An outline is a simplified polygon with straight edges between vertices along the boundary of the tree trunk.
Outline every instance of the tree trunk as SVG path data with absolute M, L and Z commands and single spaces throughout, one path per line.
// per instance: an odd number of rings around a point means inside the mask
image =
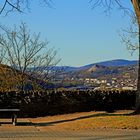
M 132 0 L 132 5 L 133 3 L 134 8 L 137 18 L 138 23 L 139 35 L 139 54 L 138 69 L 138 80 L 137 85 L 136 100 L 136 108 L 135 113 L 140 113 L 140 4 L 139 0 Z
M 136 111 L 134 112 L 139 113 L 140 113 L 140 24 L 139 27 L 139 55 L 138 68 L 138 80 L 137 85 L 136 98 Z

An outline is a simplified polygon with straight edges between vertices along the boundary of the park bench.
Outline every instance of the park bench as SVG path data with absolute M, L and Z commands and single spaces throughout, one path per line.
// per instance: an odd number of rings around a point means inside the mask
M 0 113 L 4 113 L 8 115 L 11 115 L 12 119 L 12 124 L 15 125 L 17 124 L 17 115 L 20 111 L 20 109 L 0 109 Z

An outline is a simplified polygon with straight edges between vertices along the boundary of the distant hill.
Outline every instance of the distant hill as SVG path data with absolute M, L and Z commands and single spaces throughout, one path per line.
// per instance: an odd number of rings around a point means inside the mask
M 117 59 L 115 60 L 105 61 L 91 64 L 80 67 L 80 69 L 89 69 L 89 68 L 94 66 L 95 65 L 99 65 L 109 67 L 111 66 L 116 67 L 123 66 L 136 65 L 138 64 L 138 61 L 136 60 L 131 60 L 133 61 L 121 59 Z
M 95 63 L 90 64 L 83 66 L 79 67 L 69 66 L 54 66 L 47 68 L 54 71 L 72 72 L 79 71 L 87 70 L 91 68 L 92 69 L 97 69 L 99 66 L 99 68 L 104 67 L 117 67 L 122 66 L 137 65 L 138 63 L 138 61 L 136 60 L 131 60 L 133 61 L 121 59 L 118 59 L 114 60 L 106 61 Z M 46 67 L 40 67 L 45 70 Z
M 0 64 L 0 90 L 16 90 L 21 89 L 21 83 L 22 83 L 21 79 L 22 75 L 25 80 L 24 83 L 25 83 L 24 85 L 24 89 L 32 89 L 33 86 L 32 85 L 33 83 L 37 85 L 39 87 L 43 89 L 45 86 L 45 90 L 47 88 L 53 88 L 53 85 L 49 83 L 48 83 L 41 78 L 41 77 L 36 74 L 35 76 L 28 73 L 26 73 L 22 74 L 19 70 L 15 70 L 15 69 L 9 66 L 2 64 Z
M 49 73 L 51 77 L 53 73 L 56 76 L 52 78 L 54 79 L 58 82 L 54 83 L 51 81 L 52 83 L 49 84 L 43 81 L 41 77 L 37 75 L 34 77 L 30 76 L 28 73 L 24 75 L 28 82 L 27 81 L 28 84 L 26 85 L 30 86 L 30 83 L 34 82 L 42 87 L 46 89 L 48 88 L 52 88 L 56 86 L 59 86 L 59 81 L 62 85 L 62 82 L 65 78 L 67 83 L 69 79 L 80 79 L 89 78 L 106 79 L 110 79 L 110 81 L 112 77 L 115 77 L 119 79 L 127 79 L 128 75 L 132 78 L 130 79 L 137 79 L 138 63 L 138 61 L 136 60 L 132 61 L 120 59 L 115 60 L 107 61 L 106 61 L 83 66 L 81 67 L 61 66 L 56 66 L 48 67 Z M 10 88 L 18 85 L 18 81 L 21 74 L 19 71 L 17 71 L 18 75 L 17 74 L 18 77 L 15 76 L 13 68 L 10 67 L 5 65 L 0 64 L 0 88 L 4 89 L 2 88 L 8 89 Z M 40 67 L 44 72 L 43 71 L 42 76 L 46 74 L 46 67 Z
M 116 59 L 117 60 L 106 61 L 98 63 L 97 64 L 105 66 L 118 66 L 116 67 L 120 66 L 123 66 L 134 65 L 138 64 L 138 61 L 136 60 L 131 60 L 130 62 L 130 60 Z
M 17 80 L 14 74 L 14 72 L 15 72 L 17 71 L 13 71 L 15 70 L 10 67 L 6 65 L 0 64 L 0 89 L 4 89 L 5 90 L 10 88 L 10 86 L 11 88 L 14 82 L 16 85 L 17 81 Z
M 101 78 L 105 78 L 107 79 L 113 77 L 118 77 L 122 78 L 125 73 L 129 73 L 135 80 L 137 76 L 138 65 L 138 61 L 136 60 L 132 61 L 120 59 L 118 59 L 116 60 L 107 61 L 96 63 L 92 63 L 94 64 L 87 65 L 80 67 L 65 67 L 63 70 L 63 76 L 66 78 L 77 78 L 75 79 L 84 78 Z

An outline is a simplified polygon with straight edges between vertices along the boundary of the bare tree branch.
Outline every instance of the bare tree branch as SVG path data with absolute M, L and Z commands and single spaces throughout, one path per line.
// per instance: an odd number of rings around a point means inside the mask
M 93 9 L 100 6 L 105 13 L 109 13 L 110 14 L 112 9 L 116 6 L 114 5 L 116 5 L 118 9 L 122 10 L 124 13 L 125 14 L 134 14 L 134 12 L 123 4 L 123 1 L 119 0 L 89 0 L 89 2 L 92 7 L 92 9 Z
M 29 11 L 30 7 L 31 6 L 29 6 L 31 1 L 29 0 L 4 0 L 0 2 L 0 14 L 5 13 L 6 16 L 8 13 L 16 11 L 22 13 L 26 10 L 24 9 L 28 9 Z M 44 5 L 49 7 L 53 7 L 51 6 L 54 5 L 52 0 L 40 0 L 42 1 L 38 0 L 38 2 L 42 2 L 43 4 Z
M 139 35 L 137 22 L 136 17 L 131 17 L 131 22 L 129 26 L 130 27 L 125 28 L 127 29 L 122 29 L 120 34 L 119 35 L 122 43 L 126 46 L 129 51 L 130 51 L 130 52 L 132 56 L 134 52 L 139 49 L 138 41 Z
M 12 67 L 14 71 L 14 76 L 18 79 L 19 83 L 19 85 L 25 86 L 28 82 L 27 82 L 30 76 L 34 79 L 37 79 L 41 81 L 48 81 L 47 69 L 49 72 L 49 67 L 55 66 L 59 63 L 60 59 L 57 58 L 57 51 L 52 48 L 48 48 L 48 42 L 46 41 L 41 41 L 40 38 L 40 34 L 35 34 L 31 35 L 25 23 L 22 23 L 19 28 L 16 28 L 12 30 L 2 27 L 2 29 L 4 33 L 0 35 L 0 46 L 1 50 L 5 53 L 3 59 L 0 59 L 2 64 L 6 64 Z M 45 71 L 47 73 L 44 73 L 44 69 Z M 3 56 L 3 52 L 1 55 Z

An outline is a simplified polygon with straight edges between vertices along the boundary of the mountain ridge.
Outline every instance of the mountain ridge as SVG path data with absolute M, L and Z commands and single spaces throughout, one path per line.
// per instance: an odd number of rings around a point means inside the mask
M 68 71 L 72 71 L 85 70 L 89 69 L 96 65 L 100 66 L 111 67 L 127 66 L 132 65 L 137 65 L 138 64 L 138 60 L 132 60 L 118 59 L 113 59 L 115 60 L 110 60 L 106 61 L 98 62 L 86 65 L 78 67 L 74 66 L 76 67 L 73 66 L 56 66 L 60 68 L 60 67 L 64 68 L 65 67 L 65 70 Z

